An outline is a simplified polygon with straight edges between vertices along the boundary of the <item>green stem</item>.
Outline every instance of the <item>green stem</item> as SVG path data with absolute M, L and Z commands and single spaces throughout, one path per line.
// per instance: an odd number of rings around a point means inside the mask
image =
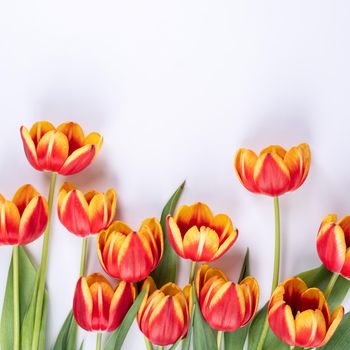
M 192 284 L 194 279 L 195 273 L 197 262 L 193 261 L 192 260 L 191 267 L 189 278 L 189 283 Z
M 144 339 L 146 347 L 147 350 L 153 350 L 153 348 L 152 344 L 148 338 L 144 336 Z
M 274 204 L 275 226 L 275 242 L 274 259 L 273 278 L 272 282 L 271 295 L 278 285 L 279 280 L 280 260 L 280 218 L 279 201 L 278 197 L 274 197 Z M 257 350 L 262 350 L 268 331 L 268 319 L 266 314 L 266 317 L 264 323 L 257 346 Z
M 102 338 L 102 333 L 100 332 L 98 332 L 96 336 L 96 350 L 101 350 Z
M 80 264 L 80 277 L 84 276 L 85 272 L 87 256 L 87 249 L 88 237 L 84 237 L 82 241 L 81 259 Z
M 20 316 L 19 293 L 19 248 L 16 244 L 13 248 L 13 303 L 14 309 L 13 307 L 14 315 L 14 334 L 13 332 L 14 340 L 14 345 L 13 349 L 15 350 L 19 350 L 20 348 Z
M 221 350 L 222 340 L 223 335 L 223 331 L 218 331 L 217 336 L 217 346 L 218 350 Z
M 328 299 L 339 276 L 339 274 L 337 273 L 333 273 L 332 276 L 329 281 L 324 293 L 326 299 Z
M 50 231 L 52 208 L 57 175 L 58 174 L 52 171 L 51 176 L 48 200 L 48 221 L 47 226 L 44 233 L 44 238 L 43 243 L 41 260 L 40 269 L 39 282 L 37 294 L 36 306 L 34 327 L 33 331 L 32 350 L 37 350 L 39 347 L 39 341 L 41 325 L 42 316 L 42 311 L 44 302 L 45 286 L 47 269 L 48 251 L 49 245 Z
M 158 346 L 158 350 L 164 350 L 164 347 L 162 346 Z

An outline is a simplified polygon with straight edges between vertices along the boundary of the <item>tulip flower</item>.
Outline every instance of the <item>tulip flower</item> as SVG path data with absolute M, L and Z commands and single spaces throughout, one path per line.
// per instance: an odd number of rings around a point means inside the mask
M 221 270 L 210 267 L 204 263 L 197 272 L 195 283 L 197 296 L 202 314 L 204 318 L 212 328 L 221 331 L 227 331 L 232 332 L 244 326 L 250 322 L 254 316 L 258 307 L 259 297 L 259 287 L 257 282 L 254 278 L 249 276 L 242 280 L 239 284 L 229 281 L 226 275 Z
M 38 193 L 33 186 L 28 184 L 19 188 L 11 201 L 5 200 L 5 198 L 0 195 L 0 245 L 25 245 L 32 242 L 41 236 L 48 222 L 48 206 L 45 198 Z
M 304 182 L 309 172 L 311 156 L 308 144 L 302 144 L 292 148 L 288 151 L 277 145 L 270 146 L 261 151 L 259 156 L 251 150 L 243 148 L 239 149 L 235 158 L 235 169 L 242 184 L 251 192 L 263 194 L 271 196 L 279 196 L 287 192 L 293 191 L 300 187 Z
M 21 135 L 26 156 L 31 165 L 37 170 L 55 172 L 64 175 L 71 175 L 79 172 L 86 168 L 93 160 L 97 154 L 102 144 L 102 138 L 98 133 L 93 132 L 85 136 L 79 124 L 71 122 L 61 124 L 56 128 L 50 123 L 46 121 L 42 121 L 34 124 L 30 130 L 23 126 L 21 128 Z
M 115 190 L 110 189 L 105 193 L 97 192 L 93 190 L 89 191 L 84 194 L 75 188 L 72 184 L 65 182 L 60 188 L 58 196 L 58 216 L 61 222 L 69 231 L 78 236 L 83 237 L 96 233 L 106 228 L 111 224 L 116 212 L 116 205 L 117 199 Z
M 79 326 L 88 331 L 114 331 L 121 323 L 129 309 L 132 305 L 136 296 L 136 291 L 134 285 L 126 282 L 122 281 L 113 289 L 106 279 L 100 274 L 96 273 L 86 277 L 82 277 L 78 280 L 74 294 L 73 311 L 75 319 Z
M 327 269 L 335 273 L 340 274 L 346 278 L 350 278 L 350 216 L 346 216 L 337 223 L 337 216 L 333 214 L 325 217 L 320 226 L 317 238 L 317 249 L 319 257 Z
M 100 232 L 98 236 L 97 245 L 98 254 L 100 262 L 104 270 L 111 276 L 129 282 L 137 282 L 146 278 L 157 266 L 162 258 L 164 246 L 162 229 L 158 220 L 154 218 L 144 220 L 137 232 L 132 230 L 131 228 L 121 221 L 116 221 L 110 225 L 107 229 Z
M 342 306 L 338 306 L 331 315 L 325 296 L 319 288 L 308 288 L 304 281 L 299 278 L 295 277 L 286 280 L 279 285 L 273 293 L 268 306 L 268 319 L 270 327 L 277 337 L 290 346 L 296 346 L 306 348 L 318 348 L 323 346 L 327 343 L 334 333 L 342 319 L 344 314 L 344 310 Z
M 178 339 L 186 336 L 188 329 L 190 320 L 189 309 L 184 293 L 176 284 L 169 282 L 158 290 L 152 278 L 148 277 L 144 283 L 142 288 L 146 288 L 146 294 L 143 300 L 137 315 L 137 319 L 140 329 L 145 336 L 153 343 L 160 346 L 164 346 L 174 344 Z
M 208 206 L 203 203 L 196 203 L 190 206 L 185 205 L 179 208 L 175 216 L 167 216 L 167 225 L 169 240 L 173 248 L 179 256 L 186 259 L 190 259 L 195 262 L 203 261 L 208 262 L 218 259 L 231 247 L 237 238 L 238 234 L 238 230 L 234 228 L 230 219 L 226 214 L 219 214 L 214 216 Z

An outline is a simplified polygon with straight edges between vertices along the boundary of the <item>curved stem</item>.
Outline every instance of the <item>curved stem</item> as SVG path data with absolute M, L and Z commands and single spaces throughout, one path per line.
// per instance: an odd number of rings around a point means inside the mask
M 197 262 L 193 261 L 192 260 L 191 267 L 189 278 L 189 282 L 191 285 L 194 279 L 195 273 Z
M 222 340 L 223 335 L 223 331 L 218 331 L 217 336 L 217 346 L 218 350 L 221 350 Z
M 37 294 L 36 306 L 34 327 L 33 334 L 32 346 L 32 350 L 37 350 L 39 346 L 39 341 L 41 325 L 43 304 L 44 302 L 45 287 L 47 267 L 48 254 L 50 231 L 51 220 L 52 212 L 52 208 L 55 188 L 57 176 L 57 173 L 52 172 L 51 176 L 48 200 L 48 221 L 47 226 L 44 233 L 44 237 L 42 250 L 42 254 L 40 268 L 39 282 Z
M 88 237 L 84 237 L 82 241 L 81 259 L 80 264 L 80 277 L 83 276 L 84 276 L 85 272 L 87 256 L 87 249 Z
M 337 273 L 333 273 L 329 281 L 324 293 L 326 299 L 328 299 L 337 280 L 339 276 L 339 274 Z
M 275 226 L 275 241 L 274 260 L 273 277 L 271 291 L 271 295 L 277 287 L 279 281 L 280 261 L 280 218 L 279 201 L 278 197 L 274 197 L 274 204 Z M 266 317 L 264 323 L 257 346 L 257 350 L 262 350 L 268 331 L 268 319 L 266 314 Z
M 15 350 L 19 350 L 20 348 L 20 316 L 19 293 L 19 248 L 16 244 L 13 248 L 13 301 L 14 323 L 14 334 L 13 332 L 14 340 L 14 345 L 13 349 Z
M 147 350 L 153 350 L 153 348 L 152 344 L 148 338 L 144 336 L 144 339 L 146 347 Z
M 101 350 L 102 338 L 102 333 L 100 332 L 98 332 L 96 336 L 96 350 Z

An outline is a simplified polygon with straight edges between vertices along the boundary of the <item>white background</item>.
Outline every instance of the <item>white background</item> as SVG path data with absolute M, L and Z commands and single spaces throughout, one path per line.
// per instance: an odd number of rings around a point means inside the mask
M 23 124 L 29 127 L 37 120 L 48 120 L 56 125 L 67 120 L 78 121 L 87 132 L 97 130 L 105 137 L 104 145 L 92 167 L 68 179 L 84 190 L 93 188 L 102 192 L 112 185 L 118 191 L 118 217 L 136 228 L 145 217 L 158 216 L 171 193 L 186 178 L 187 186 L 180 203 L 207 202 L 214 212 L 224 212 L 230 215 L 240 232 L 238 241 L 222 259 L 212 264 L 225 269 L 231 278 L 236 279 L 246 247 L 251 248 L 251 271 L 261 284 L 262 303 L 266 301 L 271 282 L 273 243 L 273 204 L 271 198 L 251 194 L 240 185 L 233 170 L 233 156 L 241 145 L 258 150 L 274 142 L 288 147 L 303 142 L 310 143 L 313 158 L 310 174 L 303 187 L 281 199 L 282 230 L 283 235 L 281 279 L 319 265 L 314 239 L 320 222 L 326 214 L 333 212 L 343 215 L 350 212 L 349 91 L 350 71 L 349 30 L 349 1 L 122 1 L 4 1 L 0 2 L 0 112 L 1 118 L 0 165 L 1 171 L 0 192 L 9 199 L 19 186 L 29 182 L 47 195 L 48 175 L 34 170 L 25 159 L 18 128 Z M 81 240 L 67 232 L 54 214 L 47 283 L 50 296 L 47 348 L 51 346 L 72 303 L 72 296 L 79 269 Z M 0 247 L 0 300 L 2 300 L 11 252 L 11 247 Z M 144 349 L 142 337 L 135 324 L 125 343 L 124 349 Z M 88 273 L 100 270 L 92 237 Z M 181 261 L 179 284 L 183 285 L 187 280 L 189 261 Z M 42 239 L 28 246 L 38 264 Z M 86 349 L 94 349 L 94 336 L 81 331 L 80 337 L 86 339 Z M 66 179 L 59 177 L 59 185 Z

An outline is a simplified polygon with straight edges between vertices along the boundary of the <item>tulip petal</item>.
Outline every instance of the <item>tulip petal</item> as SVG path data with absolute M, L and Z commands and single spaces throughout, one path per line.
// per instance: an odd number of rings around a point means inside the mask
M 183 244 L 183 242 L 180 230 L 174 218 L 170 216 L 168 216 L 166 221 L 167 225 L 168 237 L 171 245 L 178 255 L 184 258 L 185 258 Z
M 103 138 L 102 137 L 99 133 L 95 132 L 91 132 L 85 139 L 85 144 L 90 144 L 95 146 L 96 152 L 96 156 L 102 146 L 103 142 Z
M 340 272 L 344 264 L 345 260 L 346 248 L 346 244 L 343 230 L 341 228 L 339 225 L 331 224 L 327 224 L 322 226 L 318 234 L 317 239 L 317 248 L 318 254 L 321 260 L 328 269 L 333 272 Z
M 12 201 L 17 207 L 19 211 L 19 212 L 21 216 L 26 207 L 33 198 L 39 195 L 39 194 L 33 186 L 29 184 L 26 184 L 19 188 L 16 192 L 12 200 Z
M 231 233 L 221 245 L 215 254 L 212 260 L 212 261 L 217 259 L 221 257 L 234 243 L 237 240 L 238 236 L 238 230 L 235 230 L 231 232 Z
M 72 122 L 66 122 L 61 124 L 57 127 L 57 130 L 63 133 L 67 137 L 69 144 L 69 154 L 71 154 L 76 150 L 85 145 L 84 141 L 85 139 L 83 131 L 79 124 Z
M 350 248 L 347 248 L 345 257 L 345 261 L 343 266 L 340 272 L 341 275 L 346 278 L 350 279 Z
M 343 230 L 346 243 L 346 246 L 349 247 L 350 247 L 350 216 L 346 216 L 340 220 L 338 224 L 342 229 Z
M 35 169 L 40 170 L 41 170 L 39 165 L 38 160 L 36 149 L 36 146 L 29 133 L 27 129 L 23 126 L 20 129 L 24 150 L 27 158 L 29 162 Z
M 36 148 L 41 139 L 46 133 L 50 131 L 55 130 L 55 128 L 50 122 L 45 121 L 41 121 L 34 123 L 29 132 L 30 136 L 33 141 L 35 145 Z
M 290 176 L 290 180 L 289 191 L 293 191 L 294 190 L 300 186 L 303 179 L 304 173 L 304 163 L 303 154 L 300 148 L 296 147 L 292 147 L 286 154 L 284 160 L 289 170 Z
M 9 201 L 1 201 L 0 204 L 0 244 L 18 244 L 18 233 L 20 221 L 20 215 L 18 210 L 15 204 Z
M 93 300 L 91 294 L 87 281 L 85 277 L 81 277 L 78 281 L 76 286 L 73 303 L 73 307 L 74 317 L 77 322 L 79 326 L 88 331 L 93 331 L 92 324 Z
M 328 329 L 325 337 L 322 342 L 318 345 L 320 347 L 325 345 L 330 339 L 333 335 L 343 318 L 344 316 L 344 309 L 342 306 L 338 306 L 333 312 L 331 318 L 331 324 Z
M 240 285 L 244 294 L 245 304 L 245 316 L 242 322 L 242 326 L 243 326 L 250 322 L 251 320 L 254 316 L 257 310 L 259 302 L 259 297 L 260 293 L 259 290 L 259 286 L 255 278 L 249 276 L 245 278 L 240 282 Z
M 239 149 L 236 155 L 235 160 L 235 168 L 239 179 L 242 184 L 250 191 L 254 193 L 258 193 L 259 192 L 255 183 L 254 178 L 254 169 L 258 158 L 256 154 L 252 151 L 247 149 Z
M 117 195 L 115 190 L 113 189 L 108 189 L 105 195 L 106 195 L 107 200 L 108 204 L 108 221 L 107 225 L 109 226 L 114 219 L 116 214 L 117 202 Z
M 92 161 L 94 159 L 96 152 L 95 146 L 91 145 L 86 145 L 74 151 L 66 160 L 59 172 L 62 175 L 71 175 L 79 172 L 86 168 Z
M 163 231 L 162 233 L 162 228 L 159 221 L 155 218 L 150 218 L 145 220 L 144 220 L 139 230 L 139 234 L 143 233 L 142 232 L 146 234 L 148 240 L 151 244 L 153 252 L 153 254 L 155 258 L 155 265 L 158 265 L 158 263 L 161 259 L 163 255 L 164 242 Z
M 41 138 L 37 147 L 37 154 L 39 167 L 44 170 L 58 172 L 66 160 L 68 156 L 69 146 L 68 141 L 66 137 L 63 133 L 52 130 L 48 132 Z
M 289 171 L 286 165 L 282 159 L 277 154 L 273 153 L 265 153 L 260 156 L 257 161 L 255 166 L 254 173 L 254 180 L 259 191 L 261 193 L 272 196 L 278 196 L 288 191 L 289 186 L 290 182 L 290 176 Z
M 93 197 L 88 206 L 88 214 L 90 226 L 91 233 L 97 233 L 101 230 L 106 228 L 109 220 L 108 213 L 108 204 L 107 199 L 104 194 L 98 193 Z
M 191 259 L 193 261 L 211 261 L 214 257 L 219 247 L 219 240 L 218 236 L 215 231 L 207 227 L 202 226 L 199 231 L 196 225 L 192 227 L 192 228 L 188 230 L 184 237 L 183 242 L 184 250 L 184 254 L 187 259 Z

